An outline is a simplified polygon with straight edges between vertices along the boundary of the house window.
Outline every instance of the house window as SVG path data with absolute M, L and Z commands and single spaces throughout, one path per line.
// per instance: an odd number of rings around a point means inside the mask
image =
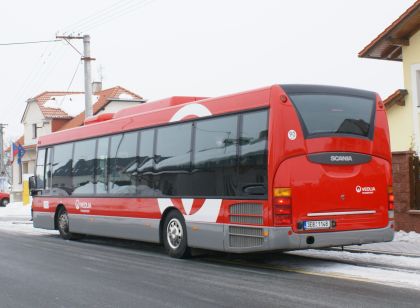
M 35 123 L 33 124 L 32 125 L 32 134 L 33 132 L 32 136 L 33 134 L 32 138 L 35 139 L 37 138 L 37 124 Z

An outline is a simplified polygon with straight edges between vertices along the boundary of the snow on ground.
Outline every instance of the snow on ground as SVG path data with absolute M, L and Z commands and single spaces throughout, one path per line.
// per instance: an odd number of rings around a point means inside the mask
M 397 287 L 407 288 L 420 290 L 420 271 L 407 271 L 396 268 L 379 268 L 364 266 L 362 263 L 360 266 L 334 262 L 329 260 L 322 263 L 317 262 L 313 263 L 308 261 L 302 262 L 297 265 L 298 271 L 314 275 L 318 275 L 367 282 L 377 283 Z M 403 258 L 401 257 L 393 257 L 396 258 Z M 354 252 L 353 255 L 357 255 Z
M 394 241 L 399 242 L 404 242 L 415 243 L 420 245 L 420 233 L 417 233 L 413 231 L 406 233 L 408 232 L 401 231 L 399 231 L 395 233 Z
M 0 207 L 0 232 L 4 231 L 9 232 L 17 232 L 32 235 L 53 234 L 57 234 L 57 231 L 53 230 L 46 230 L 34 228 L 33 227 L 31 219 L 31 206 L 29 205 L 24 206 L 21 202 L 13 202 L 15 203 L 10 203 L 5 207 Z

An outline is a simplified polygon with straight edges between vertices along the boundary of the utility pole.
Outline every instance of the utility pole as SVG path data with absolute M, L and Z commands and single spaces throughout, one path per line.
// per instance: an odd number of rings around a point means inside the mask
M 3 176 L 7 173 L 6 172 L 4 162 L 4 148 L 3 139 L 4 131 L 3 129 L 8 125 L 6 124 L 0 124 L 0 147 L 1 151 L 0 158 L 0 175 Z
M 92 99 L 92 93 L 91 70 L 91 61 L 95 60 L 95 58 L 91 58 L 90 53 L 90 35 L 76 36 L 61 36 L 57 35 L 56 38 L 59 39 L 63 39 L 74 49 L 82 56 L 81 58 L 84 62 L 84 74 L 85 96 L 85 118 L 93 116 Z M 83 54 L 68 41 L 74 39 L 83 39 L 84 52 Z
M 84 60 L 85 86 L 85 118 L 93 116 L 92 97 L 92 92 L 91 69 L 91 63 L 92 59 L 90 56 L 90 36 L 88 35 L 84 35 L 83 37 L 84 53 L 84 57 L 81 58 Z

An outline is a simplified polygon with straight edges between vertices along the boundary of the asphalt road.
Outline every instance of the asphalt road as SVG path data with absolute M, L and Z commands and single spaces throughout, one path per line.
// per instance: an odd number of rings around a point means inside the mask
M 418 291 L 356 281 L 318 276 L 246 265 L 246 259 L 234 257 L 224 254 L 204 254 L 188 260 L 180 260 L 169 258 L 159 246 L 136 242 L 122 241 L 92 237 L 77 242 L 65 241 L 54 235 L 29 235 L 0 231 L 0 307 L 177 307 L 374 307 L 418 307 L 420 303 L 420 292 Z M 292 257 L 284 255 L 286 259 Z

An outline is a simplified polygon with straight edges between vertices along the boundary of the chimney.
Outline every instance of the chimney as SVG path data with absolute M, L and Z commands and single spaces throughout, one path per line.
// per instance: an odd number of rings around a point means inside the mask
M 93 94 L 95 94 L 101 91 L 102 89 L 102 82 L 98 81 L 94 81 L 93 83 L 92 81 L 92 90 Z

